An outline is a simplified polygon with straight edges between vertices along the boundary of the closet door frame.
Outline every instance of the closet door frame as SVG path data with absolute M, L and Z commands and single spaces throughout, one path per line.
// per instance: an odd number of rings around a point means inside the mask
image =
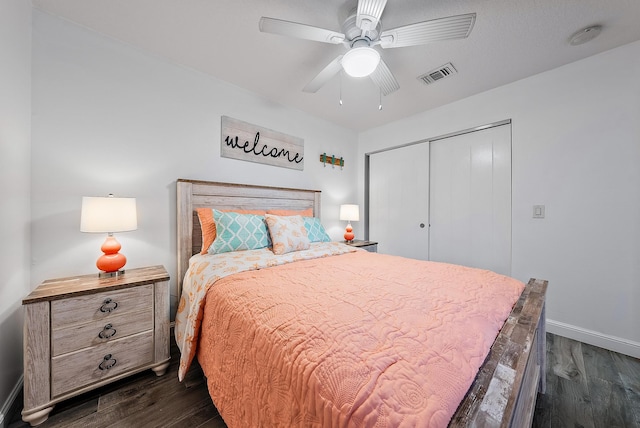
M 370 156 L 376 154 L 417 144 L 427 144 L 448 138 L 471 133 L 495 127 L 513 124 L 511 119 L 504 120 L 490 123 L 454 132 L 420 140 L 413 142 L 390 147 L 365 153 L 365 166 L 364 170 L 365 174 L 364 187 L 364 233 L 366 241 L 370 239 L 369 232 L 370 192 Z M 427 191 L 427 198 L 431 199 L 430 190 L 430 185 Z M 430 240 L 430 229 L 429 227 L 428 239 Z M 429 210 L 432 208 L 429 202 Z M 429 169 L 430 165 L 425 165 Z M 431 255 L 428 255 L 429 260 Z M 511 209 L 511 216 L 513 212 Z M 428 219 L 430 223 L 430 216 Z

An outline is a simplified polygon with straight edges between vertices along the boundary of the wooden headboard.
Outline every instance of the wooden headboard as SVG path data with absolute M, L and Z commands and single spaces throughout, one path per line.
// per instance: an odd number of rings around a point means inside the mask
M 320 191 L 225 183 L 177 179 L 177 270 L 178 296 L 181 295 L 183 278 L 188 268 L 190 256 L 201 251 L 202 233 L 195 209 L 205 207 L 221 209 L 258 209 L 262 210 L 277 209 L 305 210 L 312 207 L 315 218 L 320 216 Z

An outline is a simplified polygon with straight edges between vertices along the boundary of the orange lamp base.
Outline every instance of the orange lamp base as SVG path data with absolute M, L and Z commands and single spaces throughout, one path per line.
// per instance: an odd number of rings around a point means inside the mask
M 103 272 L 110 274 L 117 272 L 126 264 L 126 257 L 122 254 L 119 253 L 121 246 L 119 242 L 112 236 L 108 236 L 101 247 L 104 254 L 97 260 L 96 265 Z
M 352 226 L 349 223 L 346 228 L 346 233 L 345 231 L 344 237 L 345 241 L 349 242 L 353 240 L 355 236 L 353 232 Z

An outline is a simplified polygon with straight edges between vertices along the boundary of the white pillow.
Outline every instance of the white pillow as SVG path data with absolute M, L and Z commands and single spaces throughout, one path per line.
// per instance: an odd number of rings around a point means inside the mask
M 265 214 L 265 219 L 271 238 L 274 254 L 279 255 L 291 252 L 309 249 L 310 243 L 302 216 L 280 216 Z

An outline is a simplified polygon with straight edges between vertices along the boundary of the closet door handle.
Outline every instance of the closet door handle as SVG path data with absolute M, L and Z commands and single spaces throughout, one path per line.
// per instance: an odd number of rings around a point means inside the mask
M 424 223 L 420 223 L 419 227 L 422 228 L 426 227 L 425 226 L 425 224 Z

